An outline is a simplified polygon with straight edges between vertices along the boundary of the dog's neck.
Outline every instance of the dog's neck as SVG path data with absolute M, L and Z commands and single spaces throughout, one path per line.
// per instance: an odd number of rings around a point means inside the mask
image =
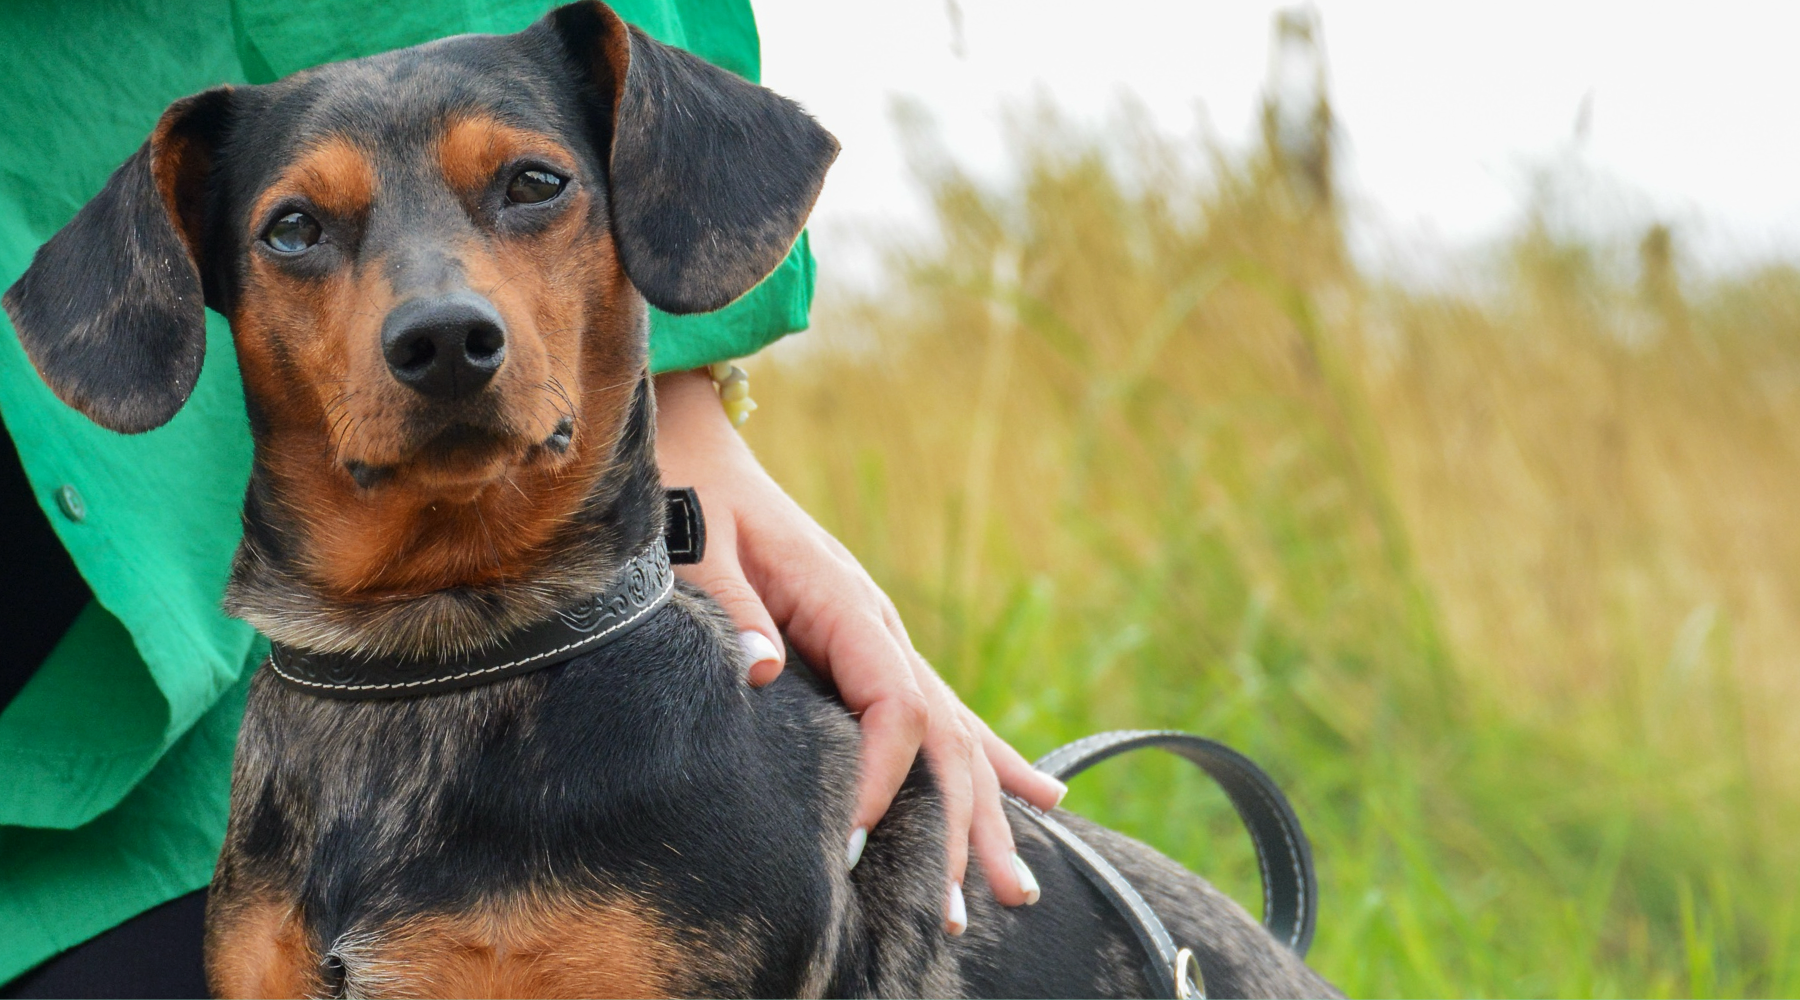
M 627 560 L 651 544 L 663 531 L 664 503 L 654 446 L 655 404 L 652 378 L 644 373 L 633 390 L 610 454 L 600 459 L 593 485 L 570 510 L 560 512 L 547 541 L 532 548 L 530 556 L 502 574 L 482 573 L 411 591 L 364 594 L 339 594 L 306 571 L 301 553 L 319 541 L 306 533 L 330 531 L 332 525 L 298 515 L 284 502 L 259 443 L 244 511 L 244 535 L 237 552 L 225 600 L 225 609 L 279 643 L 302 650 L 422 658 L 454 657 L 492 646 L 508 635 L 593 596 L 610 582 Z

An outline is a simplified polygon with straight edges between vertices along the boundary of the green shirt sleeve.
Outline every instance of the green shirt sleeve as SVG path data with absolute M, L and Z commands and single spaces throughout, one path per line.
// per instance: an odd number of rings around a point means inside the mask
M 206 883 L 222 835 L 226 785 L 245 676 L 267 648 L 246 624 L 224 617 L 218 606 L 236 542 L 251 452 L 234 353 L 225 321 L 209 312 L 206 363 L 188 404 L 166 427 L 131 437 L 106 432 L 55 399 L 30 366 L 9 324 L 0 316 L 0 412 L 37 498 L 96 597 L 18 696 L 0 712 L 0 982 L 134 914 Z M 38 245 L 60 228 L 142 142 L 169 101 L 223 83 L 260 83 L 311 66 L 462 33 L 519 31 L 554 5 L 546 0 L 418 0 L 380 7 L 365 0 L 4 0 L 0 17 L 7 53 L 0 66 L 0 289 L 18 279 Z M 652 367 L 663 372 L 749 355 L 782 335 L 804 328 L 813 288 L 813 264 L 804 234 L 784 264 L 743 298 L 716 313 L 678 318 L 652 311 Z M 756 81 L 761 67 L 756 28 L 747 0 L 618 0 L 614 9 L 652 35 Z M 54 500 L 63 490 L 81 499 L 74 517 Z

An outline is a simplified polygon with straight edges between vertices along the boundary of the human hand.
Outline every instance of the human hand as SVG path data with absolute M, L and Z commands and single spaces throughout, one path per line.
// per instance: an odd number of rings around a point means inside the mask
M 972 846 L 996 898 L 1008 907 L 1038 901 L 1037 882 L 1017 854 L 1001 802 L 1002 788 L 1043 809 L 1053 808 L 1067 788 L 1034 768 L 967 708 L 914 649 L 892 603 L 844 546 L 829 535 L 772 480 L 728 421 L 709 377 L 703 372 L 677 372 L 657 377 L 657 453 L 665 484 L 696 487 L 702 503 L 708 538 L 704 562 L 678 568 L 678 576 L 705 589 L 735 621 L 752 661 L 749 683 L 759 686 L 774 680 L 784 665 L 783 631 L 809 665 L 833 681 L 847 707 L 860 714 L 863 738 L 860 778 L 848 856 L 853 865 L 867 833 L 885 813 L 922 746 L 926 751 L 943 794 L 947 823 L 946 930 L 960 935 L 968 922 L 960 888 Z

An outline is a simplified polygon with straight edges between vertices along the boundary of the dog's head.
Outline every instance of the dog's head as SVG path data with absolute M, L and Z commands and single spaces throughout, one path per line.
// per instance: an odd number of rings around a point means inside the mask
M 191 393 L 203 361 L 203 303 L 231 318 L 259 461 L 303 518 L 357 521 L 376 535 L 439 505 L 480 508 L 491 493 L 517 493 L 529 510 L 500 511 L 528 537 L 533 514 L 547 526 L 592 488 L 607 466 L 646 368 L 644 301 L 674 313 L 714 310 L 740 296 L 780 263 L 800 231 L 838 146 L 794 104 L 628 27 L 602 3 L 563 6 L 517 36 L 465 36 L 311 71 L 267 86 L 215 89 L 172 104 L 147 142 L 38 256 L 4 301 L 27 352 L 55 394 L 103 426 L 130 433 L 165 424 Z M 311 567 L 349 589 L 381 579 L 384 546 L 339 538 L 364 559 L 313 553 Z M 454 537 L 462 527 L 445 522 L 427 532 Z

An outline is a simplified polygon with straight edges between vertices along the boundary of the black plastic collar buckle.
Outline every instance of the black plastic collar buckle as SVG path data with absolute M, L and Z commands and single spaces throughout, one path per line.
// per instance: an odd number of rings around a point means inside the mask
M 691 487 L 665 488 L 666 511 L 665 536 L 670 562 L 679 565 L 700 563 L 704 557 L 706 541 L 704 518 L 696 490 Z

